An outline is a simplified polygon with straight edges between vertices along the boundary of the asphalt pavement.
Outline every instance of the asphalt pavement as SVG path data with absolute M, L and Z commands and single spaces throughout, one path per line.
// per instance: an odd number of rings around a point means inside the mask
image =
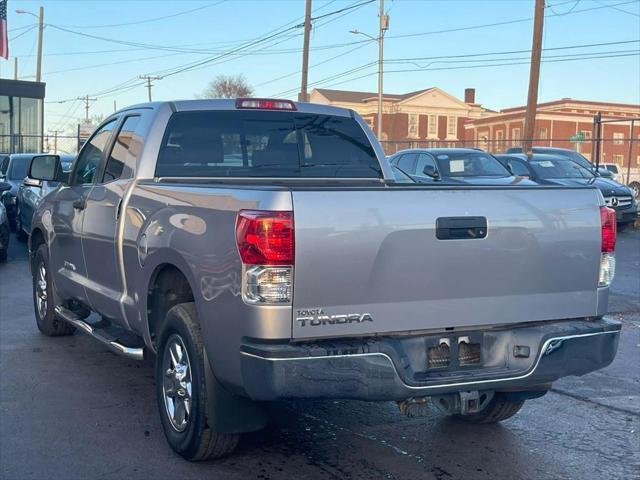
M 154 394 L 153 359 L 137 362 L 113 355 L 92 339 L 79 333 L 70 337 L 48 338 L 38 333 L 34 318 L 26 250 L 13 236 L 7 264 L 0 264 L 0 479 L 215 479 L 466 479 L 640 479 L 640 231 L 619 233 L 617 252 L 617 273 L 610 302 L 611 314 L 624 323 L 617 359 L 606 369 L 580 377 L 571 377 L 557 382 L 550 394 L 528 402 L 517 416 L 499 425 L 471 426 L 435 413 L 425 418 L 408 418 L 399 413 L 395 403 L 371 403 L 355 401 L 289 402 L 272 405 L 272 424 L 265 430 L 244 436 L 236 454 L 226 459 L 196 464 L 184 461 L 170 450 L 162 434 Z

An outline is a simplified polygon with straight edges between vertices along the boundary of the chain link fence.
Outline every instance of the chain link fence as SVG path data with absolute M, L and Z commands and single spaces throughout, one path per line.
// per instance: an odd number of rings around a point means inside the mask
M 73 154 L 77 154 L 79 147 L 81 144 L 81 139 L 79 135 L 54 135 L 50 134 L 40 135 L 23 135 L 16 134 L 12 135 L 0 135 L 0 153 L 10 154 L 13 153 L 36 153 Z

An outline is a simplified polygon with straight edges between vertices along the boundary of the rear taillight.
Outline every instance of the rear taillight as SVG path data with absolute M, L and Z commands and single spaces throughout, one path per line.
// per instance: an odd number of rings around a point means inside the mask
M 246 98 L 238 98 L 236 101 L 236 109 L 253 109 L 276 110 L 296 111 L 297 109 L 294 103 L 290 100 L 272 99 Z
M 601 227 L 601 256 L 599 278 L 599 287 L 606 287 L 610 285 L 615 275 L 615 247 L 617 235 L 616 212 L 612 209 L 605 207 L 600 207 Z
M 616 214 L 614 210 L 607 207 L 600 207 L 601 224 L 602 232 L 602 240 L 601 251 L 604 253 L 611 253 L 615 251 L 615 247 L 617 235 Z
M 243 210 L 238 213 L 236 225 L 236 238 L 238 250 L 244 266 L 243 293 L 245 300 L 251 303 L 290 303 L 292 296 L 292 282 L 295 253 L 295 244 L 293 216 L 291 212 Z

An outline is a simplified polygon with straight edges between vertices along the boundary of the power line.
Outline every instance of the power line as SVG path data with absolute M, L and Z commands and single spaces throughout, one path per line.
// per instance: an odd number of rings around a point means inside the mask
M 525 53 L 531 53 L 530 49 L 518 50 L 478 53 L 468 54 L 450 55 L 426 57 L 415 57 L 392 59 L 385 60 L 385 63 L 410 63 L 411 61 L 424 60 L 432 60 L 447 59 L 464 58 L 485 56 L 498 55 L 503 55 Z M 631 40 L 595 43 L 543 48 L 543 52 L 550 51 L 573 49 L 588 48 L 596 47 L 628 44 L 635 43 L 640 43 L 640 39 Z
M 125 23 L 100 25 L 60 25 L 61 27 L 74 28 L 110 28 L 124 26 L 136 25 L 154 22 L 185 15 L 198 11 L 211 8 L 225 2 L 226 0 L 220 0 L 220 1 L 188 10 L 177 12 L 173 14 Z
M 607 8 L 610 8 L 619 12 L 623 13 L 637 17 L 640 17 L 640 14 L 637 14 L 620 8 L 616 8 L 618 7 L 614 5 L 607 5 L 600 1 L 596 0 L 596 3 L 602 5 Z
M 406 34 L 390 35 L 385 37 L 388 39 L 408 38 L 438 34 L 464 31 L 499 26 L 527 22 L 533 20 L 533 16 L 532 17 L 524 18 L 485 24 L 473 25 L 448 29 L 430 31 Z M 594 7 L 578 10 L 574 10 L 569 13 L 565 13 L 561 15 L 552 14 L 547 16 L 564 16 L 569 14 L 573 14 L 597 10 L 614 6 L 625 5 L 631 3 L 635 3 L 639 0 L 628 0 L 613 5 L 609 5 Z M 553 6 L 561 5 L 559 3 Z
M 523 57 L 523 61 L 509 61 L 514 59 L 492 60 L 495 61 L 501 61 L 504 63 L 492 63 L 468 65 L 440 67 L 431 68 L 431 67 L 411 69 L 389 70 L 385 73 L 408 73 L 430 71 L 457 70 L 464 69 L 498 67 L 520 65 L 526 65 L 530 63 L 528 57 Z M 311 86 L 323 85 L 324 89 L 365 78 L 377 75 L 377 71 L 370 72 L 356 77 L 325 85 L 327 83 L 374 66 L 376 62 L 371 62 L 322 79 L 308 84 Z M 640 56 L 640 50 L 634 50 L 629 53 L 610 53 L 606 52 L 578 54 L 586 56 L 574 57 L 567 55 L 552 57 L 547 57 L 542 59 L 542 63 L 552 63 L 596 59 L 619 58 L 623 57 Z M 295 88 L 272 95 L 277 97 L 293 93 L 297 90 Z M 486 62 L 488 60 L 477 60 Z

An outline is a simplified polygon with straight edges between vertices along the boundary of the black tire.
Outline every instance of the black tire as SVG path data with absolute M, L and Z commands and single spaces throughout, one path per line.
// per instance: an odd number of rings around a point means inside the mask
M 70 335 L 75 331 L 75 327 L 56 316 L 54 310 L 55 306 L 53 300 L 55 297 L 49 266 L 48 250 L 46 244 L 42 244 L 37 250 L 34 258 L 33 281 L 33 298 L 35 315 L 38 328 L 44 335 L 52 337 Z M 45 300 L 43 309 L 40 305 L 41 293 L 44 289 Z M 41 272 L 44 266 L 44 279 L 45 285 L 38 285 L 42 281 Z
M 28 236 L 24 230 L 23 231 L 23 227 L 21 219 L 21 212 L 19 207 L 18 207 L 16 215 L 16 237 L 18 241 L 22 242 L 26 242 L 28 238 Z
M 634 223 L 635 222 L 627 222 L 625 223 L 619 223 L 617 226 L 617 230 L 621 232 L 624 231 L 631 229 Z
M 510 418 L 517 414 L 524 404 L 526 400 L 520 400 L 516 401 L 508 400 L 502 394 L 498 392 L 485 408 L 479 412 L 470 414 L 463 415 L 457 414 L 456 417 L 466 422 L 477 424 L 488 424 L 500 422 Z
M 190 461 L 201 461 L 213 458 L 219 458 L 229 454 L 237 447 L 239 435 L 214 432 L 209 426 L 207 420 L 207 391 L 205 381 L 205 363 L 203 343 L 194 302 L 177 304 L 167 312 L 159 337 L 156 365 L 156 393 L 162 426 L 168 443 L 175 452 Z M 181 425 L 175 426 L 165 399 L 165 391 L 182 390 L 182 398 L 185 390 L 176 385 L 175 374 L 177 370 L 174 365 L 172 376 L 171 371 L 169 351 L 176 344 L 184 346 L 188 368 L 184 371 L 190 371 L 191 389 L 190 410 L 188 415 L 178 415 Z M 178 395 L 174 394 L 172 401 L 174 411 L 178 411 L 176 399 Z

